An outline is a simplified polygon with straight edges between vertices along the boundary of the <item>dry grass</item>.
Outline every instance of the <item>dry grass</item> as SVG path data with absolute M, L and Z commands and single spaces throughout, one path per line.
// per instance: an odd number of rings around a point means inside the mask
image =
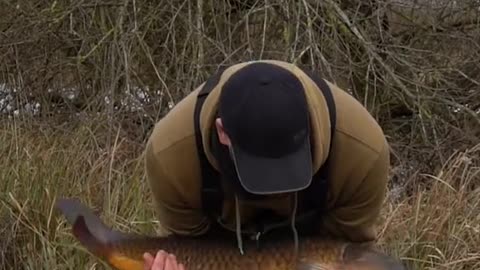
M 453 154 L 437 173 L 420 173 L 411 176 L 411 181 L 415 182 L 416 189 L 413 196 L 404 199 L 399 202 L 390 201 L 385 207 L 384 219 L 380 242 L 388 247 L 388 249 L 407 261 L 416 269 L 477 269 L 480 265 L 480 253 L 478 247 L 480 243 L 480 190 L 478 183 L 480 176 L 480 143 L 470 149 Z M 421 185 L 426 179 L 427 185 Z
M 318 69 L 322 75 L 344 88 L 361 101 L 383 126 L 392 146 L 392 176 L 390 197 L 385 206 L 380 244 L 418 269 L 475 269 L 479 266 L 480 200 L 479 181 L 480 101 L 480 26 L 478 1 L 382 1 L 301 0 L 243 1 L 244 5 L 235 0 L 157 1 L 142 0 L 108 1 L 99 0 L 71 1 L 17 1 L 3 0 L 0 9 L 0 125 L 0 188 L 0 220 L 5 226 L 0 226 L 0 269 L 67 269 L 92 268 L 97 262 L 79 249 L 61 222 L 52 211 L 52 201 L 59 196 L 76 196 L 99 208 L 110 223 L 143 231 L 151 231 L 157 228 L 149 201 L 149 192 L 145 185 L 141 152 L 152 125 L 180 99 L 198 85 L 218 66 L 253 59 L 275 58 Z M 5 93 L 3 87 L 16 90 Z M 73 94 L 65 90 L 77 89 Z
M 71 245 L 72 240 L 63 223 L 56 215 L 52 208 L 55 198 L 59 196 L 69 196 L 78 197 L 99 209 L 107 216 L 107 222 L 118 223 L 140 229 L 151 226 L 140 224 L 154 217 L 147 203 L 148 193 L 144 185 L 142 159 L 136 155 L 140 152 L 120 138 L 115 141 L 112 148 L 106 147 L 94 134 L 103 128 L 95 124 L 83 126 L 71 127 L 67 130 L 36 127 L 37 131 L 32 133 L 32 127 L 16 123 L 3 125 L 0 139 L 2 147 L 1 178 L 1 188 L 5 191 L 0 198 L 2 204 L 0 214 L 3 226 L 0 233 L 2 249 L 0 264 L 1 269 L 38 269 L 39 265 L 43 269 L 77 269 L 86 263 L 86 258 Z

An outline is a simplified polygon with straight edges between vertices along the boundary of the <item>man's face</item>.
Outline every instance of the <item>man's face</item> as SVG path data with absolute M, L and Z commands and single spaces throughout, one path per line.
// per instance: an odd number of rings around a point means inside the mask
M 229 138 L 224 129 L 222 121 L 220 118 L 217 118 L 215 122 L 219 140 L 221 144 L 228 146 L 230 149 L 231 143 L 230 138 Z

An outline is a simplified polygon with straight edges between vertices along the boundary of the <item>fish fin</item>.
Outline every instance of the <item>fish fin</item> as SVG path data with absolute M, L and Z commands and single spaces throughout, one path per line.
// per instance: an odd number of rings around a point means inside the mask
M 121 232 L 114 230 L 105 224 L 100 218 L 93 210 L 82 203 L 78 199 L 68 198 L 62 198 L 57 200 L 55 205 L 60 211 L 66 219 L 72 226 L 78 222 L 83 222 L 86 225 L 84 229 L 91 233 L 94 238 L 103 243 L 129 238 L 130 236 Z M 79 217 L 83 217 L 83 221 L 79 221 Z M 83 223 L 79 223 L 80 227 Z
M 386 254 L 368 247 L 363 244 L 350 244 L 345 248 L 343 257 L 345 264 L 353 269 L 386 270 L 407 270 L 407 268 L 398 260 Z

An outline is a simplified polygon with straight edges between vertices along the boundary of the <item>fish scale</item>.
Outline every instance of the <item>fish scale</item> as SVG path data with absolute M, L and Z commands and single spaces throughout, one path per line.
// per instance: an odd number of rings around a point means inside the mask
M 137 240 L 129 239 L 116 242 L 109 245 L 107 249 L 116 251 L 118 256 L 120 254 L 140 261 L 144 252 L 147 251 L 153 253 L 160 247 L 169 252 L 176 254 L 177 260 L 188 265 L 195 265 L 195 268 L 202 269 L 237 269 L 246 269 L 245 266 L 254 267 L 249 269 L 253 269 L 257 266 L 261 266 L 261 269 L 269 269 L 282 270 L 292 269 L 296 262 L 294 254 L 292 251 L 292 246 L 287 243 L 271 243 L 257 250 L 256 248 L 249 251 L 244 255 L 240 255 L 237 249 L 226 242 L 207 242 L 200 240 L 184 240 L 176 242 L 172 241 L 167 241 L 158 242 L 158 239 L 145 239 L 141 238 Z M 327 262 L 339 260 L 342 255 L 342 248 L 338 243 L 334 242 L 329 243 L 324 241 L 320 242 L 313 239 L 304 239 L 301 248 L 299 261 L 312 262 L 323 262 L 327 266 Z M 329 252 L 317 252 L 324 250 Z
M 93 255 L 106 262 L 113 268 L 119 270 L 143 270 L 143 253 L 148 252 L 154 254 L 159 250 L 164 250 L 169 253 L 175 254 L 177 260 L 185 265 L 187 270 L 241 270 L 245 269 L 254 270 L 406 270 L 399 260 L 378 251 L 368 248 L 363 245 L 318 237 L 312 237 L 300 238 L 298 253 L 295 253 L 292 239 L 282 238 L 276 238 L 263 241 L 260 248 L 249 242 L 245 243 L 246 250 L 245 254 L 241 254 L 230 238 L 220 237 L 215 238 L 205 237 L 194 237 L 174 236 L 157 237 L 126 233 L 114 230 L 108 226 L 89 208 L 76 199 L 59 199 L 56 203 L 56 207 L 65 217 L 68 223 L 72 225 L 72 232 L 76 239 Z

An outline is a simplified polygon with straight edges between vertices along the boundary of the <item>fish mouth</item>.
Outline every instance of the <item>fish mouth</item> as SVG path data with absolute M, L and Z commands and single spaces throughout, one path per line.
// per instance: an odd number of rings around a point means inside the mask
M 390 256 L 369 247 L 369 244 L 357 243 L 350 243 L 345 246 L 343 251 L 342 258 L 345 263 L 346 269 L 359 270 L 407 270 L 407 268 L 399 261 Z

